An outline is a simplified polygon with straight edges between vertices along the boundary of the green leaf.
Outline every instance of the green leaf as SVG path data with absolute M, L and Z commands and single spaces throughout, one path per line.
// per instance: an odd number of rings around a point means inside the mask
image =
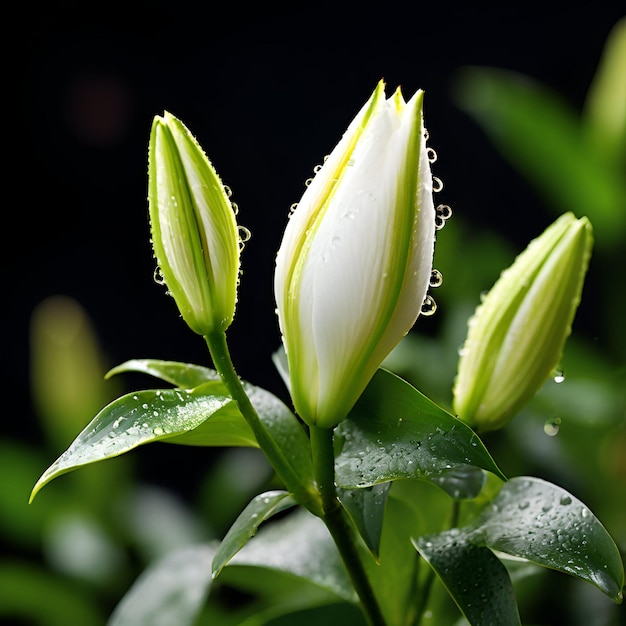
M 431 535 L 414 540 L 415 547 L 434 570 L 456 604 L 472 626 L 520 626 L 520 620 L 513 586 L 507 571 L 501 561 L 487 548 L 474 545 L 457 528 L 435 535 Z
M 193 388 L 210 381 L 219 380 L 219 375 L 215 370 L 194 364 L 153 359 L 131 359 L 113 368 L 106 374 L 105 379 L 121 373 L 136 372 L 144 373 L 159 378 L 180 388 L 186 389 Z
M 266 390 L 242 381 L 245 390 L 260 418 L 276 442 L 290 465 L 302 479 L 302 485 L 313 485 L 314 480 L 309 441 L 304 429 L 298 419 L 280 399 Z M 149 359 L 128 361 L 110 371 L 108 375 L 130 371 L 143 372 L 160 378 L 185 389 L 209 381 L 220 381 L 219 374 L 214 370 L 193 364 Z M 248 443 L 234 441 L 221 443 L 213 443 L 221 427 L 219 423 L 223 422 L 223 434 L 226 438 L 232 428 L 242 425 L 244 421 L 235 403 L 227 406 L 209 422 L 204 422 L 197 428 L 168 441 L 172 443 L 192 445 L 257 445 L 255 438 Z M 244 424 L 245 436 L 252 435 L 251 430 Z M 227 389 L 220 382 L 222 393 L 229 396 Z
M 604 156 L 607 163 L 613 162 L 622 172 L 626 163 L 626 75 L 624 61 L 626 57 L 626 17 L 621 17 L 612 28 L 606 40 L 598 66 L 588 91 L 583 112 L 583 124 L 598 152 Z
M 120 455 L 140 445 L 173 437 L 195 428 L 233 401 L 230 397 L 219 394 L 221 383 L 211 382 L 192 390 L 183 391 L 178 389 L 148 390 L 127 394 L 115 400 L 100 411 L 60 457 L 45 471 L 36 484 L 31 494 L 31 500 L 42 487 L 53 479 L 80 466 Z M 247 426 L 241 417 L 231 430 L 230 441 L 240 441 L 240 445 L 254 445 L 254 437 L 246 430 Z M 220 423 L 220 442 L 223 434 L 223 425 Z
M 375 559 L 378 559 L 387 497 L 391 483 L 387 482 L 360 489 L 344 489 L 338 488 L 338 497 L 353 521 L 359 532 Z
M 225 574 L 231 567 L 250 566 L 284 572 L 305 580 L 320 588 L 331 592 L 342 599 L 352 603 L 357 601 L 355 592 L 334 543 L 323 522 L 301 507 L 283 519 L 274 520 L 262 526 L 259 531 L 231 560 L 224 570 Z
M 624 583 L 624 569 L 620 553 L 612 538 L 601 523 L 582 502 L 560 487 L 540 479 L 531 477 L 516 477 L 505 483 L 499 493 L 479 517 L 462 530 L 473 544 L 486 546 L 492 549 L 570 574 L 594 585 L 617 603 L 621 603 Z
M 213 578 L 217 577 L 225 566 L 232 558 L 238 552 L 243 548 L 250 538 L 255 535 L 259 527 L 263 522 L 277 513 L 297 504 L 296 500 L 286 491 L 271 491 L 256 496 L 246 507 L 238 517 L 226 534 L 215 554 L 212 564 Z
M 347 418 L 338 426 L 335 437 L 337 445 L 336 476 L 338 486 L 345 488 L 367 487 L 387 481 L 405 478 L 415 478 L 429 480 L 449 491 L 451 472 L 456 472 L 452 496 L 458 498 L 471 498 L 476 496 L 483 482 L 476 480 L 476 473 L 469 470 L 468 466 L 483 468 L 506 480 L 478 436 L 466 425 L 439 407 L 402 379 L 380 368 Z
M 211 584 L 211 563 L 214 553 L 214 547 L 207 545 L 191 545 L 168 554 L 146 569 L 136 581 L 115 609 L 107 625 L 112 626 L 170 626 L 174 623 L 178 626 L 191 626 L 206 600 Z
M 527 77 L 511 71 L 485 67 L 467 67 L 462 70 L 455 81 L 455 96 L 458 105 L 478 123 L 497 149 L 543 194 L 557 214 L 570 211 L 580 216 L 587 215 L 594 227 L 598 239 L 613 247 L 622 240 L 626 224 L 624 205 L 626 198 L 626 186 L 621 168 L 610 166 L 589 141 L 581 123 L 574 111 L 547 88 Z
M 119 366 L 119 371 L 139 371 L 162 376 L 172 383 L 185 385 L 205 379 L 209 380 L 194 388 L 145 390 L 124 395 L 103 408 L 59 458 L 44 472 L 31 493 L 31 501 L 39 490 L 54 478 L 82 466 L 123 454 L 141 445 L 157 441 L 186 445 L 258 447 L 255 436 L 221 381 L 215 379 L 215 373 L 209 369 L 182 363 L 138 359 Z M 282 401 L 268 391 L 244 382 L 244 388 L 259 416 L 296 474 L 300 476 L 302 485 L 312 485 L 314 481 L 309 441 L 301 423 Z

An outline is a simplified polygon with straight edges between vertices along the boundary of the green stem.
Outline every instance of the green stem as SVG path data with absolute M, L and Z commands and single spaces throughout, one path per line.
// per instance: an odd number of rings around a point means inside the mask
M 277 475 L 285 485 L 286 489 L 292 493 L 301 504 L 316 515 L 321 516 L 321 508 L 318 495 L 313 486 L 305 485 L 288 462 L 274 439 L 268 431 L 251 402 L 238 375 L 233 366 L 224 332 L 217 332 L 204 336 L 215 367 L 222 381 L 237 404 L 241 413 L 253 432 L 257 441 Z
M 363 611 L 370 626 L 385 626 L 385 621 L 368 578 L 355 541 L 355 534 L 337 497 L 335 482 L 334 466 L 333 429 L 321 428 L 312 425 L 310 433 L 314 470 L 322 501 L 323 519 L 337 547 L 361 602 Z

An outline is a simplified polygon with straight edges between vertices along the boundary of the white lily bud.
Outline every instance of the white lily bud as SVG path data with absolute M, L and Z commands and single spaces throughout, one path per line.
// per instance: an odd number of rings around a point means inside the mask
M 382 80 L 307 188 L 288 223 L 276 258 L 275 293 L 279 322 L 288 362 L 291 394 L 296 411 L 307 424 L 330 428 L 344 419 L 383 360 L 412 327 L 418 317 L 428 289 L 432 267 L 435 233 L 435 213 L 432 194 L 432 179 L 423 122 L 423 91 L 419 91 L 406 103 L 399 89 L 387 100 Z
M 461 351 L 453 393 L 453 407 L 459 418 L 480 431 L 499 429 L 510 421 L 529 398 L 537 392 L 558 365 L 579 303 L 593 243 L 592 226 L 586 217 L 578 219 L 570 212 L 562 215 L 528 246 L 502 274 L 478 307 L 470 321 L 467 337 Z
M 155 116 L 152 127 L 149 150 L 149 207 L 153 248 L 162 277 L 184 320 L 193 331 L 201 335 L 225 330 L 233 320 L 236 305 L 240 254 L 238 229 L 234 211 L 227 190 L 200 146 L 183 123 L 166 111 L 162 117 Z

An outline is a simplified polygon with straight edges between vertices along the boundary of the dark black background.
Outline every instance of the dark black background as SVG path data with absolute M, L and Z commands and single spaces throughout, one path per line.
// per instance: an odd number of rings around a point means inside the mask
M 47 296 L 60 293 L 76 298 L 93 319 L 112 366 L 130 358 L 153 357 L 209 364 L 205 345 L 180 320 L 173 302 L 153 280 L 154 261 L 150 247 L 146 197 L 148 137 L 153 116 L 168 110 L 183 120 L 197 137 L 240 206 L 239 221 L 253 232 L 245 251 L 238 313 L 229 335 L 234 360 L 241 376 L 282 394 L 282 387 L 269 358 L 279 343 L 272 291 L 273 262 L 290 205 L 297 201 L 313 168 L 333 146 L 381 77 L 392 90 L 399 84 L 408 98 L 418 87 L 426 90 L 425 114 L 432 144 L 440 155 L 434 172 L 445 181 L 445 201 L 477 228 L 501 229 L 523 245 L 545 225 L 527 219 L 543 211 L 534 191 L 495 152 L 473 121 L 455 106 L 450 87 L 456 71 L 466 65 L 487 65 L 513 69 L 543 82 L 576 107 L 581 107 L 610 29 L 624 12 L 612 3 L 462 4 L 439 2 L 315 2 L 221 3 L 180 0 L 168 2 L 54 2 L 17 7 L 17 17 L 5 22 L 4 130 L 5 136 L 1 325 L 3 385 L 21 408 L 3 419 L 11 434 L 39 435 L 28 397 L 28 326 L 33 308 Z

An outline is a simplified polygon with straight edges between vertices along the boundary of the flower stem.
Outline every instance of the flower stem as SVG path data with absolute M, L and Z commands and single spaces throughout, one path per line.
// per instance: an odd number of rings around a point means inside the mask
M 216 369 L 228 391 L 237 404 L 241 413 L 254 434 L 258 444 L 263 451 L 272 467 L 285 486 L 303 506 L 316 515 L 321 516 L 321 506 L 319 500 L 319 494 L 309 485 L 304 484 L 285 457 L 280 448 L 263 423 L 246 392 L 242 383 L 233 366 L 224 332 L 215 332 L 204 337 Z
M 310 433 L 314 470 L 322 501 L 323 519 L 337 547 L 361 602 L 363 611 L 370 626 L 385 626 L 385 621 L 373 591 L 357 546 L 354 530 L 347 518 L 344 510 L 337 497 L 335 483 L 334 466 L 333 429 L 310 426 Z

